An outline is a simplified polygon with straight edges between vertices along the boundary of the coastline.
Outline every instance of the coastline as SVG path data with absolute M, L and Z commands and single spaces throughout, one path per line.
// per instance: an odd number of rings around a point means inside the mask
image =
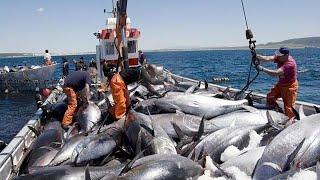
M 248 50 L 248 46 L 241 46 L 237 47 L 209 47 L 189 48 L 178 48 L 158 49 L 147 49 L 143 51 L 146 52 L 183 52 L 183 51 L 187 52 L 192 51 L 220 51 L 218 50 L 224 51 L 233 50 L 231 51 L 238 50 Z M 43 56 L 43 54 L 37 53 L 0 53 L 0 60 L 6 58 L 28 57 L 39 57 Z M 51 56 L 71 56 L 88 55 L 92 55 L 96 53 L 94 52 L 90 52 L 89 50 L 89 52 L 69 53 L 52 53 Z M 257 45 L 256 49 L 264 50 L 265 48 L 266 50 L 273 49 L 277 49 L 282 45 L 277 46 L 273 46 Z M 313 48 L 320 49 L 320 47 L 302 46 L 286 46 L 291 49 L 296 49 Z M 16 54 L 14 55 L 10 55 L 6 56 L 5 54 Z

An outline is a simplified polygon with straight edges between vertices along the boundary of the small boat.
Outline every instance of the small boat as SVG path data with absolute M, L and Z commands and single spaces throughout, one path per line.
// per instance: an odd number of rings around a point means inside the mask
M 51 86 L 54 81 L 54 73 L 56 68 L 58 64 L 52 64 L 54 65 L 46 66 L 20 66 L 12 68 L 11 69 L 6 66 L 0 70 L 0 91 L 3 92 L 16 92 L 35 91 L 36 89 L 48 87 L 50 84 Z

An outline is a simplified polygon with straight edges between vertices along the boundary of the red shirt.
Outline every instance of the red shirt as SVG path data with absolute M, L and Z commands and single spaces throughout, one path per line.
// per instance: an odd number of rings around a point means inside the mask
M 277 63 L 277 67 L 282 69 L 284 73 L 284 75 L 279 76 L 278 84 L 282 85 L 287 84 L 294 83 L 297 79 L 297 68 L 296 61 L 291 57 L 293 56 L 289 56 L 287 61 L 283 62 L 279 62 L 276 56 L 274 62 Z

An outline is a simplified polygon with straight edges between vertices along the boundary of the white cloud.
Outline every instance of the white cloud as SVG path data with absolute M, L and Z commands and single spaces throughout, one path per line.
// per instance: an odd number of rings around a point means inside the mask
M 40 13 L 44 11 L 44 8 L 41 7 L 42 8 L 35 9 L 37 10 L 35 11 Z

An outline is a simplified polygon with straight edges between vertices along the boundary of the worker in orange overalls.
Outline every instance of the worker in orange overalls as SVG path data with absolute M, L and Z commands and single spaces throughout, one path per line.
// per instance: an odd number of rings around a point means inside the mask
M 95 76 L 94 75 L 90 70 L 90 75 L 88 72 L 84 71 L 76 71 L 66 76 L 66 77 L 64 81 L 63 90 L 63 92 L 67 95 L 68 101 L 68 107 L 64 115 L 62 122 L 62 128 L 67 129 L 70 124 L 71 124 L 73 120 L 73 116 L 78 108 L 79 103 L 80 104 L 84 105 L 88 103 L 90 96 L 90 91 L 89 86 L 91 83 L 91 77 Z
M 267 95 L 267 104 L 268 106 L 277 108 L 278 106 L 276 100 L 281 97 L 283 100 L 284 105 L 285 113 L 290 119 L 295 116 L 293 112 L 292 107 L 294 107 L 297 96 L 298 85 L 297 76 L 297 67 L 296 62 L 293 58 L 289 53 L 289 49 L 285 47 L 281 47 L 280 49 L 276 51 L 274 56 L 267 56 L 257 55 L 258 60 L 269 62 L 272 61 L 277 64 L 278 69 L 272 70 L 265 68 L 260 65 L 256 66 L 256 70 L 264 72 L 272 76 L 278 76 L 279 78 L 277 83 L 271 90 Z
M 112 96 L 115 104 L 108 110 L 114 120 L 118 120 L 124 117 L 127 113 L 129 109 L 130 105 L 130 101 L 128 89 L 127 90 L 127 85 L 132 83 L 141 81 L 143 86 L 146 86 L 148 90 L 156 95 L 163 96 L 154 90 L 154 92 L 150 91 L 151 84 L 155 85 L 159 85 L 164 83 L 163 81 L 152 79 L 148 74 L 144 68 L 128 69 L 124 69 L 119 72 L 120 73 L 116 72 L 116 66 L 112 64 L 105 63 L 103 66 L 103 70 L 104 74 L 108 79 L 109 85 L 111 89 Z

